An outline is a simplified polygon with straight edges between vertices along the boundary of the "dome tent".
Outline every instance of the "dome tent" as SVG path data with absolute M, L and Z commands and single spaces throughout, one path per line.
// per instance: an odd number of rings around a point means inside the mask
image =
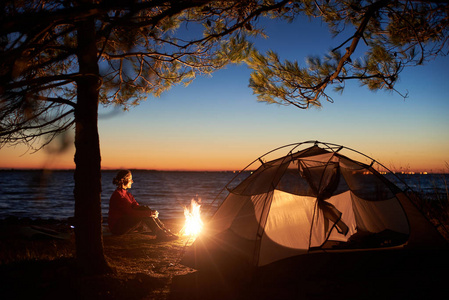
M 447 243 L 434 227 L 415 206 L 404 192 L 383 174 L 388 169 L 369 157 L 349 148 L 329 143 L 314 141 L 307 141 L 278 148 L 260 157 L 243 170 L 249 170 L 256 162 L 260 162 L 260 166 L 239 184 L 229 190 L 229 194 L 206 225 L 205 230 L 189 249 L 183 260 L 184 264 L 198 269 L 211 261 L 224 260 L 227 264 L 232 261 L 258 267 L 267 265 L 287 258 L 319 251 L 343 251 L 361 249 L 404 247 L 436 247 Z M 286 155 L 267 161 L 268 157 L 280 151 L 287 151 Z M 346 151 L 353 156 L 357 155 L 367 162 L 361 162 L 348 157 Z

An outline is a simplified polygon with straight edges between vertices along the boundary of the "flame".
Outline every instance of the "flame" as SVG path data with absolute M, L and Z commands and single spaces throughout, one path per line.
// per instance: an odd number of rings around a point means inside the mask
M 185 207 L 184 210 L 185 220 L 185 224 L 182 230 L 181 231 L 182 234 L 186 236 L 198 236 L 201 231 L 203 227 L 203 223 L 201 219 L 200 210 L 201 205 L 196 201 L 193 198 L 191 201 L 190 207 Z

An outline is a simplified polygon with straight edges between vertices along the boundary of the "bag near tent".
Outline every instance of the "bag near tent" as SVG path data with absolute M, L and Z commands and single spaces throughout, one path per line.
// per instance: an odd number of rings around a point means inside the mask
M 403 191 L 375 169 L 382 165 L 354 150 L 332 144 L 314 141 L 289 145 L 291 149 L 287 155 L 262 163 L 262 157 L 258 159 L 262 164 L 237 186 L 229 190 L 229 194 L 207 224 L 201 234 L 187 251 L 182 261 L 184 265 L 199 269 L 209 264 L 228 263 L 234 262 L 259 267 L 291 257 L 322 251 L 344 251 L 362 249 L 401 247 L 426 248 L 446 245 L 446 241 L 417 208 Z M 372 161 L 368 164 L 360 162 L 341 154 L 342 150 L 356 153 Z M 314 143 L 310 147 L 299 150 L 310 143 Z M 268 153 L 269 154 L 285 147 L 281 147 Z

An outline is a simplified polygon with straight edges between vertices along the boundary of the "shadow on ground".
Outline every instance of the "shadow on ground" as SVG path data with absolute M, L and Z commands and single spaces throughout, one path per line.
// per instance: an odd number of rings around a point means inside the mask
M 173 277 L 169 299 L 197 300 L 202 299 L 259 299 L 370 299 L 441 299 L 442 295 L 448 296 L 449 288 L 447 284 L 447 272 L 449 265 L 449 260 L 445 251 L 424 250 L 418 251 L 403 251 L 365 251 L 357 253 L 323 253 L 306 255 L 300 258 L 290 259 L 261 269 L 253 273 L 249 277 L 238 272 L 228 270 L 226 274 L 216 268 Z

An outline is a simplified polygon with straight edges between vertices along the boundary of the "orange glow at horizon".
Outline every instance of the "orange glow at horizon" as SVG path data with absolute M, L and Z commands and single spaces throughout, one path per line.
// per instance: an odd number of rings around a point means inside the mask
M 214 72 L 212 76 L 199 76 L 187 87 L 181 84 L 175 85 L 158 97 L 150 95 L 136 107 L 126 111 L 114 106 L 100 106 L 98 112 L 98 131 L 100 139 L 101 161 L 102 170 L 135 169 L 182 171 L 239 171 L 265 153 L 281 146 L 297 142 L 315 140 L 342 145 L 368 155 L 392 171 L 449 173 L 449 119 L 447 115 L 449 108 L 449 93 L 446 82 L 449 75 L 449 56 L 440 56 L 428 64 L 404 69 L 394 89 L 402 93 L 407 91 L 407 99 L 388 91 L 373 92 L 355 83 L 348 83 L 343 94 L 329 91 L 334 103 L 323 102 L 320 109 L 299 110 L 291 106 L 261 104 L 248 84 L 252 71 L 244 64 L 230 65 Z M 259 49 L 279 51 L 283 59 L 295 58 L 299 61 L 312 54 L 322 55 L 316 49 L 325 49 L 339 43 L 329 33 L 327 26 L 322 26 L 320 21 L 299 17 L 292 23 L 260 20 L 269 38 L 254 39 L 254 46 Z M 74 132 L 72 128 L 64 138 L 33 154 L 23 145 L 0 147 L 0 169 L 74 169 Z M 306 29 L 300 32 L 296 28 Z
M 151 153 L 144 151 L 127 152 L 106 150 L 102 152 L 102 169 L 143 169 L 167 171 L 234 171 L 242 169 L 263 153 L 248 148 L 240 152 L 223 150 L 220 152 L 211 150 L 203 152 L 190 150 L 187 154 L 181 149 L 174 151 L 155 151 Z M 27 153 L 25 147 L 18 146 L 16 147 L 6 147 L 0 150 L 0 169 L 74 169 L 75 165 L 73 159 L 74 153 L 73 149 L 62 154 L 52 156 L 43 150 L 33 153 Z M 434 173 L 449 172 L 449 166 L 444 159 L 446 153 L 434 153 L 430 155 L 410 153 L 404 154 L 380 152 L 377 156 L 371 153 L 368 154 L 392 171 L 401 172 L 425 172 Z

